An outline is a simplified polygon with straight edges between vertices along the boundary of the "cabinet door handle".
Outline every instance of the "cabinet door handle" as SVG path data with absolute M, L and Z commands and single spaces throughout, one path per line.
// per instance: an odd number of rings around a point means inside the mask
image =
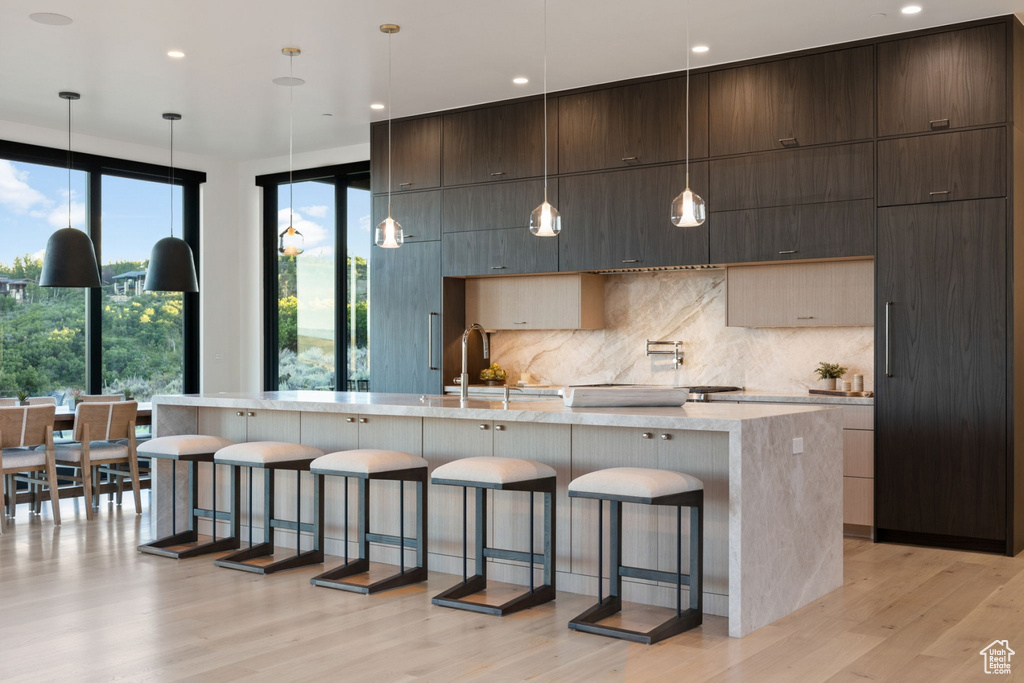
M 482 430 L 487 430 L 488 428 L 487 424 L 483 423 L 479 425 L 479 429 Z
M 503 176 L 507 173 L 503 171 L 500 171 L 496 172 L 491 172 L 490 175 L 492 177 L 496 177 Z
M 491 266 L 490 268 L 493 270 L 499 270 L 506 269 L 506 266 L 502 266 Z
M 949 118 L 943 118 L 929 121 L 930 127 L 933 130 L 949 128 L 950 123 Z
M 793 137 L 783 138 L 779 139 L 779 142 L 783 147 L 798 146 L 797 138 Z
M 404 237 L 405 240 L 407 240 L 415 238 L 415 235 L 411 234 L 405 234 Z
M 368 419 L 363 417 L 357 419 L 360 424 L 364 424 L 368 422 Z
M 399 183 L 399 187 L 409 187 L 413 185 L 413 183 L 409 182 L 402 182 L 404 183 Z
M 244 414 L 242 411 L 237 411 L 235 415 L 240 417 L 245 415 Z
M 256 413 L 252 411 L 248 411 L 247 414 L 248 417 L 255 417 Z
M 622 261 L 622 263 L 626 264 L 631 263 L 637 263 L 640 261 L 637 259 L 627 259 Z
M 436 312 L 430 312 L 428 315 L 428 370 L 435 370 L 440 369 L 433 365 L 434 348 L 433 344 L 434 340 L 434 318 L 440 314 Z
M 514 320 L 513 324 L 518 325 L 523 325 L 527 324 L 528 321 L 523 321 L 515 322 Z
M 653 434 L 649 432 L 645 432 L 640 435 L 644 439 L 651 439 L 653 436 Z
M 814 316 L 798 316 L 797 319 L 800 320 L 807 320 L 814 319 Z
M 886 377 L 893 377 L 890 365 L 890 354 L 891 350 L 890 339 L 890 314 L 891 308 L 895 303 L 891 301 L 886 301 L 885 306 L 885 354 L 884 371 Z
M 948 190 L 945 190 L 941 191 L 933 191 L 929 192 L 930 197 L 931 196 L 944 195 L 947 195 L 951 192 Z
M 794 254 L 798 253 L 798 250 L 780 250 L 777 254 L 783 255 Z
M 622 156 L 621 161 L 626 162 L 635 161 L 639 158 L 636 156 L 629 156 L 627 157 L 623 157 Z
M 505 426 L 500 424 L 495 426 L 495 430 L 498 431 L 503 431 L 505 430 Z
M 667 440 L 671 440 L 671 434 L 665 433 L 664 433 L 660 435 L 660 439 L 667 441 Z
M 355 422 L 355 418 L 351 417 L 346 418 L 346 420 L 347 423 L 353 423 Z

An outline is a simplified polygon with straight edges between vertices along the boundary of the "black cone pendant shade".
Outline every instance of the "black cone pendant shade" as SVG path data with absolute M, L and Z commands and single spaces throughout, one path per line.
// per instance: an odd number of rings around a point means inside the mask
M 163 291 L 195 293 L 199 290 L 192 249 L 184 240 L 173 236 L 173 121 L 181 119 L 181 115 L 174 113 L 163 113 L 163 119 L 170 121 L 171 131 L 171 181 L 170 185 L 171 199 L 171 236 L 160 239 L 153 247 L 147 272 L 145 286 L 145 291 Z
M 61 92 L 58 96 L 68 101 L 68 210 L 69 216 L 68 227 L 54 232 L 49 238 L 44 256 L 39 285 L 45 287 L 67 287 L 71 288 L 86 287 L 92 288 L 101 286 L 98 266 L 94 246 L 89 236 L 84 232 L 71 227 L 71 101 L 80 99 L 80 94 L 72 92 Z

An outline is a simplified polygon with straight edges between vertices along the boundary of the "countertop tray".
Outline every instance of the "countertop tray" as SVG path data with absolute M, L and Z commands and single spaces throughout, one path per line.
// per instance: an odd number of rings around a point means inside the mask
M 809 389 L 808 392 L 812 395 L 838 396 L 845 397 L 873 397 L 873 391 L 866 391 L 856 392 L 852 391 L 832 390 Z

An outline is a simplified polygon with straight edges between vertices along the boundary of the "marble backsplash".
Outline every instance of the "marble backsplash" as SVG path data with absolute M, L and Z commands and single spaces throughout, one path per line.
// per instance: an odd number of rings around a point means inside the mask
M 815 385 L 814 369 L 820 361 L 837 362 L 849 367 L 848 379 L 856 372 L 865 375 L 865 389 L 873 389 L 873 327 L 753 328 L 726 327 L 726 270 L 715 270 L 617 274 L 605 276 L 605 329 L 597 330 L 504 331 L 491 334 L 491 359 L 510 371 L 510 383 L 527 373 L 537 381 L 553 384 L 644 383 L 663 385 L 736 385 L 752 390 L 800 392 Z M 645 340 L 682 340 L 685 357 L 682 367 L 674 369 L 671 356 L 645 356 Z

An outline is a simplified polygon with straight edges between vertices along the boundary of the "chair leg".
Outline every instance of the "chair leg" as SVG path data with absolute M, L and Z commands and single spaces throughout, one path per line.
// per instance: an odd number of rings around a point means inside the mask
M 136 511 L 137 515 L 142 513 L 141 496 L 139 477 L 139 470 L 137 457 L 134 453 L 130 453 L 128 463 L 131 476 L 131 480 Z M 118 503 L 120 504 L 120 485 L 121 478 L 119 477 Z M 172 500 L 172 505 L 176 503 Z
M 50 495 L 53 519 L 55 527 L 61 525 L 58 482 L 55 462 L 49 457 L 46 464 L 46 480 Z
M 92 520 L 94 516 L 93 507 L 93 469 L 86 455 L 83 453 L 83 459 L 81 466 L 83 490 L 87 520 Z

